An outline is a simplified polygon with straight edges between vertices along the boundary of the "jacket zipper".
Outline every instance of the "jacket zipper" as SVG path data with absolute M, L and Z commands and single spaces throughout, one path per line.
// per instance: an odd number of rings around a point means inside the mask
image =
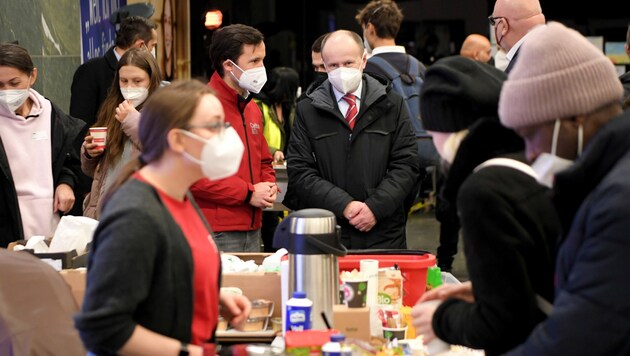
M 251 158 L 251 154 L 248 135 L 246 121 L 244 115 L 244 107 L 242 112 L 241 110 L 241 116 L 244 129 L 244 133 L 245 137 L 248 156 L 249 171 L 250 179 L 250 180 L 253 186 L 254 184 L 253 171 Z M 252 206 L 252 216 L 251 223 L 250 227 L 253 229 L 255 221 L 256 207 Z

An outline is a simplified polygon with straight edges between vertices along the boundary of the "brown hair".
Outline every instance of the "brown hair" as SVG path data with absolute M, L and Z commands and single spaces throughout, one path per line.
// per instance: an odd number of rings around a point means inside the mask
M 375 29 L 376 35 L 380 38 L 389 38 L 393 39 L 396 37 L 403 19 L 403 13 L 395 2 L 390 0 L 373 0 L 360 10 L 355 17 L 359 25 L 364 26 L 370 23 L 372 23 Z
M 15 68 L 28 75 L 32 73 L 34 66 L 31 57 L 26 49 L 16 44 L 8 43 L 0 43 L 0 66 L 5 66 Z
M 124 148 L 125 136 L 121 124 L 115 117 L 117 107 L 125 100 L 121 93 L 119 79 L 119 72 L 122 67 L 128 65 L 137 67 L 145 71 L 149 76 L 150 82 L 148 90 L 150 95 L 158 89 L 161 83 L 161 77 L 157 63 L 151 54 L 144 49 L 133 48 L 125 52 L 119 61 L 115 76 L 106 98 L 99 109 L 95 127 L 107 127 L 107 148 L 101 157 L 110 167 L 121 157 Z M 142 109 L 143 103 L 137 109 Z
M 161 158 L 168 147 L 167 135 L 170 130 L 176 128 L 185 128 L 190 121 L 197 107 L 202 96 L 214 93 L 212 89 L 198 80 L 174 81 L 171 85 L 161 88 L 148 98 L 142 111 L 138 130 L 139 140 L 142 147 L 142 154 L 137 159 L 133 160 L 126 165 L 104 196 L 102 206 L 104 207 L 111 196 L 133 173 L 145 165 Z
M 215 70 L 220 76 L 224 75 L 222 62 L 229 59 L 236 63 L 238 58 L 243 52 L 243 45 L 258 45 L 264 42 L 264 36 L 260 31 L 250 26 L 239 24 L 233 24 L 222 28 L 214 32 L 209 51 L 210 58 Z

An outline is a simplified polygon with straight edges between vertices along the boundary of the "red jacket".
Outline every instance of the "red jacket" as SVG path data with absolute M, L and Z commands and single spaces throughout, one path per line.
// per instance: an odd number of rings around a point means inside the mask
M 252 101 L 248 101 L 242 109 L 243 102 L 239 102 L 239 95 L 215 72 L 208 84 L 215 92 L 223 107 L 225 114 L 225 121 L 230 123 L 239 135 L 245 147 L 239 171 L 231 177 L 216 181 L 211 181 L 205 178 L 195 183 L 191 189 L 196 201 L 214 232 L 233 231 L 247 231 L 259 229 L 262 225 L 262 210 L 245 202 L 249 191 L 254 191 L 254 184 L 261 182 L 276 182 L 275 174 L 272 164 L 272 158 L 263 131 L 262 114 L 257 105 Z

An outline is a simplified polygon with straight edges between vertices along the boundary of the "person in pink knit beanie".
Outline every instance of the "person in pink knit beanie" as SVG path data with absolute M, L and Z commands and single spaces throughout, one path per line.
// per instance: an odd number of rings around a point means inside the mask
M 525 140 L 527 156 L 542 183 L 553 187 L 553 199 L 563 228 L 556 266 L 556 290 L 553 308 L 547 319 L 536 327 L 525 342 L 508 354 L 549 355 L 597 355 L 630 354 L 630 238 L 630 112 L 623 112 L 621 105 L 623 90 L 611 61 L 579 33 L 557 22 L 550 22 L 547 26 L 536 31 L 521 48 L 519 58 L 502 89 L 499 104 L 500 119 L 504 125 L 515 130 Z

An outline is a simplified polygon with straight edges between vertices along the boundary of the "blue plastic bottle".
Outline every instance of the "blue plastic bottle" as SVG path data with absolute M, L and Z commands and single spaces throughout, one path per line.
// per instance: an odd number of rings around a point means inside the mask
M 334 334 L 330 336 L 330 341 L 323 345 L 321 350 L 323 356 L 352 356 L 352 351 L 351 347 L 345 344 L 345 334 L 338 334 Z
M 302 331 L 311 329 L 312 322 L 311 314 L 313 302 L 306 297 L 306 293 L 301 291 L 295 291 L 292 298 L 287 301 L 286 306 L 286 314 L 285 331 Z

